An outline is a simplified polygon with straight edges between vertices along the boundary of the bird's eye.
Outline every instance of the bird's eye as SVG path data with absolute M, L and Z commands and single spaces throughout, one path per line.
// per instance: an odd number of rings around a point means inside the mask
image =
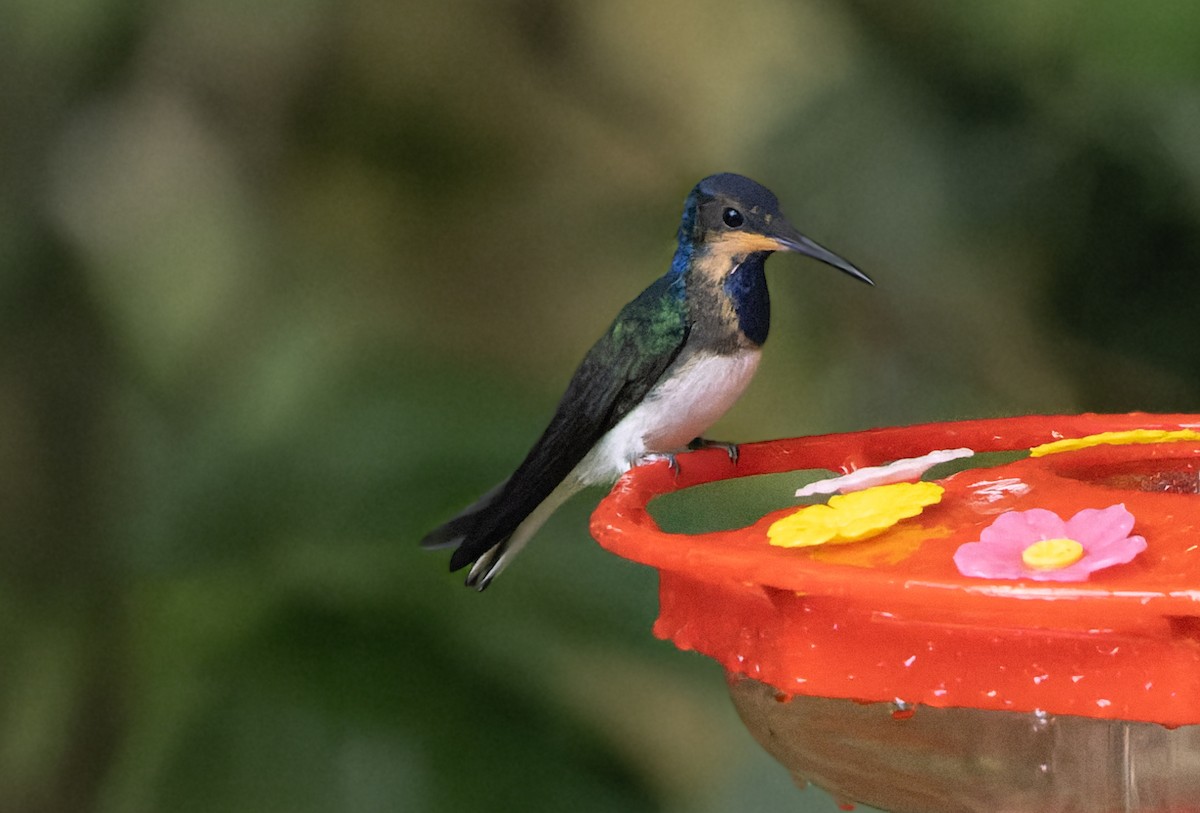
M 736 229 L 742 226 L 744 222 L 744 217 L 737 209 L 731 208 L 725 208 L 722 214 L 722 219 L 726 226 Z

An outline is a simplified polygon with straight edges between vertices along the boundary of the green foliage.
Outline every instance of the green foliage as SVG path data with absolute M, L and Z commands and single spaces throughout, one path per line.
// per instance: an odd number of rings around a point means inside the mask
M 594 492 L 571 501 L 487 595 L 470 594 L 417 539 L 511 470 L 547 419 L 572 367 L 625 303 L 668 266 L 681 200 L 696 179 L 716 171 L 742 171 L 771 186 L 801 229 L 852 258 L 879 283 L 872 291 L 794 256 L 772 260 L 773 332 L 755 385 L 713 437 L 747 440 L 941 419 L 1035 411 L 1195 409 L 1200 360 L 1190 303 L 1200 298 L 1200 164 L 1196 159 L 1199 12 L 1111 2 L 984 4 L 771 2 L 662 4 L 277 2 L 12 2 L 1 15 L 0 251 L 0 811 L 115 811 L 833 810 L 827 796 L 797 792 L 736 722 L 715 664 L 652 639 L 655 575 L 605 554 L 586 535 Z M 787 503 L 796 482 L 745 482 L 718 492 L 728 509 L 700 519 L 686 501 L 660 507 L 682 526 L 736 521 Z

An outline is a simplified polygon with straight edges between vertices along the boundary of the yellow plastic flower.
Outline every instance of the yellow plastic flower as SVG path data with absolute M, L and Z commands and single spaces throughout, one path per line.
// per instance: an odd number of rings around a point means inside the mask
M 1031 457 L 1039 457 L 1060 452 L 1073 451 L 1099 445 L 1112 445 L 1145 444 L 1200 440 L 1200 433 L 1192 430 L 1172 430 L 1137 429 L 1133 430 L 1104 432 L 1077 438 L 1069 438 L 1048 443 L 1033 447 L 1030 451 Z
M 852 542 L 875 536 L 904 519 L 916 516 L 927 506 L 940 502 L 944 489 L 935 483 L 917 482 L 885 485 L 831 497 L 827 504 L 804 507 L 772 524 L 768 530 L 770 544 L 783 547 L 803 547 L 832 543 Z

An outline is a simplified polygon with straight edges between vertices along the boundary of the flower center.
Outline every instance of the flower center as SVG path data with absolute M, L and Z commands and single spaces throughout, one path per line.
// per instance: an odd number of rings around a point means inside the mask
M 1080 560 L 1084 554 L 1084 548 L 1078 541 L 1067 538 L 1056 538 L 1038 541 L 1025 548 L 1022 553 L 1022 560 L 1025 565 L 1035 570 L 1053 570 L 1066 567 Z

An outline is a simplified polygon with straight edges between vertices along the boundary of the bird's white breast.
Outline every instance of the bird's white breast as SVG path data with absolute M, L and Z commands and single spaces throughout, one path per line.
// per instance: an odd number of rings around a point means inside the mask
M 674 452 L 684 449 L 690 441 L 701 435 L 734 404 L 743 392 L 756 371 L 761 355 L 759 349 L 746 349 L 731 355 L 697 353 L 678 366 L 671 368 L 639 404 L 603 437 L 577 468 L 575 474 L 585 484 L 610 482 L 648 454 Z

